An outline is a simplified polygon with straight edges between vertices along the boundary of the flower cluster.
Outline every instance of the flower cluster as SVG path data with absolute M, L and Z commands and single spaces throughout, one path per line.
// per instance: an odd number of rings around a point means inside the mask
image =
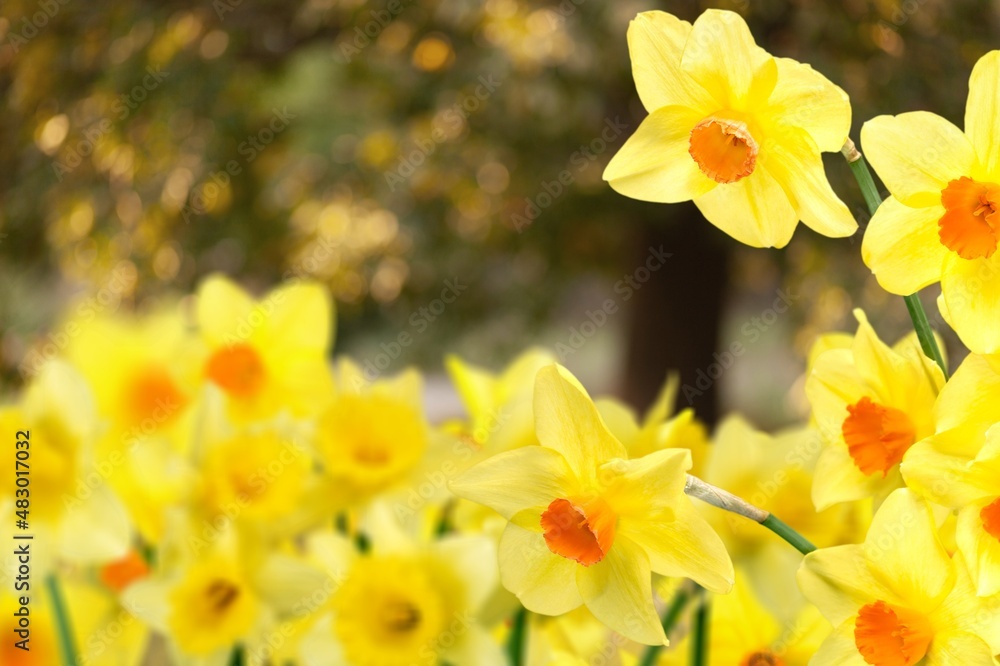
M 1000 254 L 1000 50 L 984 55 L 972 72 L 965 133 L 928 112 L 879 117 L 863 125 L 862 142 L 892 196 L 881 206 L 860 155 L 848 138 L 851 112 L 846 94 L 808 66 L 763 51 L 737 13 L 709 10 L 692 25 L 660 11 L 639 14 L 628 34 L 638 94 L 650 115 L 606 168 L 610 186 L 629 196 L 660 202 L 694 201 L 710 222 L 748 245 L 782 247 L 800 221 L 825 236 L 850 236 L 858 226 L 827 181 L 820 153 L 842 149 L 875 211 L 861 253 L 883 288 L 908 297 L 917 332 L 889 346 L 858 309 L 856 333 L 831 333 L 816 339 L 802 384 L 812 410 L 809 421 L 771 435 L 730 414 L 711 434 L 689 409 L 674 413 L 679 378 L 669 377 L 654 405 L 642 416 L 610 397 L 596 399 L 546 350 L 529 349 L 498 374 L 451 356 L 445 369 L 466 410 L 463 417 L 436 423 L 425 409 L 421 374 L 411 369 L 373 378 L 363 364 L 341 357 L 330 366 L 334 313 L 329 294 L 313 282 L 292 281 L 256 299 L 225 277 L 209 276 L 190 297 L 131 314 L 95 314 L 65 324 L 67 344 L 0 413 L 4 433 L 23 432 L 32 475 L 26 491 L 6 465 L 0 500 L 6 516 L 21 510 L 37 542 L 48 545 L 33 561 L 32 586 L 47 578 L 48 595 L 35 595 L 31 652 L 0 644 L 2 664 L 138 664 L 158 645 L 181 665 L 488 666 L 685 663 L 689 645 L 696 664 L 912 666 L 997 665 L 1000 636 Z M 941 281 L 941 314 L 971 350 L 952 377 L 914 291 Z M 24 601 L 0 592 L 0 634 L 13 635 Z M 10 582 L 19 574 L 19 560 L 5 555 L 0 572 Z

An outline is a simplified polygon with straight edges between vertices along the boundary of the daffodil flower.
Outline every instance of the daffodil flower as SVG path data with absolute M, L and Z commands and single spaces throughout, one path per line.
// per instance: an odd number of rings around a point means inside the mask
M 987 354 L 1000 351 L 1000 329 L 995 323 L 1000 317 L 1000 256 L 996 252 L 1000 235 L 1000 109 L 1000 51 L 990 51 L 976 63 L 970 78 L 964 132 L 942 117 L 923 111 L 877 117 L 865 123 L 861 131 L 862 148 L 891 195 L 876 212 L 866 231 L 862 247 L 863 259 L 885 290 L 907 296 L 940 280 L 942 292 L 938 307 L 971 351 Z
M 536 444 L 531 411 L 531 395 L 537 370 L 555 362 L 555 358 L 549 351 L 533 348 L 520 354 L 499 373 L 495 374 L 453 355 L 446 357 L 446 369 L 468 413 L 469 422 L 465 430 L 476 448 L 486 448 L 493 453 L 530 444 Z
M 18 404 L 0 407 L 0 429 L 13 437 L 17 431 L 28 431 L 18 439 L 28 442 L 30 481 L 29 494 L 28 529 L 41 542 L 51 544 L 52 548 L 37 554 L 35 575 L 41 574 L 41 563 L 56 557 L 78 563 L 100 564 L 125 556 L 133 535 L 126 508 L 104 480 L 109 463 L 95 454 L 99 426 L 94 399 L 89 387 L 77 371 L 63 360 L 50 360 L 44 364 L 28 386 Z M 17 501 L 25 499 L 15 482 L 14 447 L 10 444 L 10 463 L 0 470 L 0 509 L 13 518 Z
M 976 585 L 976 591 L 981 597 L 1000 594 L 1000 372 L 983 357 L 970 354 L 943 390 L 936 406 L 939 432 L 912 447 L 901 467 L 907 485 L 927 499 L 958 511 L 955 539 Z
M 234 646 L 240 645 L 247 655 L 265 655 L 268 642 L 283 626 L 282 622 L 302 615 L 313 593 L 322 587 L 325 577 L 322 571 L 299 558 L 263 542 L 242 540 L 235 530 L 224 528 L 211 543 L 182 527 L 170 534 L 173 540 L 159 551 L 161 562 L 165 553 L 170 553 L 170 566 L 162 566 L 154 575 L 134 582 L 121 592 L 122 603 L 133 614 L 168 639 L 168 648 L 174 663 L 193 666 L 224 666 L 229 663 Z M 256 657 L 247 662 L 259 664 L 264 661 Z
M 582 385 L 564 368 L 549 365 L 538 373 L 533 404 L 539 444 L 499 454 L 473 467 L 450 484 L 456 495 L 490 506 L 509 520 L 500 542 L 499 561 L 502 582 L 529 610 L 548 615 L 563 614 L 583 605 L 610 628 L 631 639 L 648 644 L 663 644 L 667 641 L 652 601 L 651 573 L 691 577 L 712 591 L 727 592 L 732 584 L 732 565 L 720 539 L 697 513 L 683 491 L 691 454 L 680 449 L 667 449 L 630 461 L 625 448 L 609 431 Z
M 226 397 L 231 418 L 244 421 L 266 418 L 285 410 L 297 417 L 313 416 L 329 401 L 332 385 L 326 356 L 332 339 L 332 304 L 328 293 L 317 284 L 308 282 L 290 283 L 277 288 L 257 301 L 228 279 L 221 276 L 210 276 L 198 287 L 196 308 L 198 331 L 207 349 L 203 367 L 204 379 L 219 389 Z
M 812 494 L 817 509 L 822 510 L 836 503 L 872 497 L 878 501 L 903 484 L 897 468 L 911 445 L 934 433 L 933 406 L 944 381 L 943 373 L 921 350 L 915 337 L 911 334 L 891 348 L 879 339 L 861 310 L 855 310 L 859 325 L 854 339 L 838 335 L 822 338 L 812 356 L 806 383 L 806 393 L 812 407 L 813 426 L 822 434 L 824 446 L 816 465 Z
M 810 662 L 814 666 L 941 666 L 959 664 L 970 666 L 995 666 L 993 655 L 1000 650 L 1000 600 L 978 598 L 961 557 L 952 558 L 942 544 L 930 506 L 906 488 L 893 492 L 880 507 L 863 544 L 839 546 L 820 550 L 806 556 L 798 573 L 799 586 L 808 598 L 836 628 Z
M 741 242 L 756 247 L 783 247 L 788 243 L 799 220 L 821 234 L 832 237 L 850 236 L 858 227 L 849 210 L 829 187 L 820 153 L 841 150 L 849 132 L 851 112 L 847 94 L 810 67 L 787 58 L 775 58 L 756 45 L 744 19 L 734 12 L 708 9 L 693 25 L 658 10 L 639 14 L 629 27 L 628 39 L 636 90 L 649 115 L 607 166 L 604 177 L 616 191 L 636 199 L 666 203 L 693 200 L 709 222 Z
M 408 369 L 392 377 L 381 377 L 369 382 L 361 367 L 349 359 L 341 357 L 337 364 L 337 394 L 316 421 L 316 449 L 327 482 L 328 502 L 334 511 L 364 506 L 379 494 L 402 493 L 402 501 L 398 505 L 403 513 L 412 515 L 428 501 L 445 494 L 444 480 L 435 483 L 430 493 L 418 494 L 419 506 L 408 506 L 405 495 L 426 481 L 432 470 L 440 473 L 439 464 L 451 454 L 448 436 L 430 426 L 422 409 L 423 379 L 414 369 Z M 459 445 L 458 451 L 468 458 L 471 454 L 465 445 Z
M 355 551 L 350 541 L 332 533 L 314 533 L 308 540 L 308 551 L 329 576 L 310 626 L 303 631 L 299 656 L 304 666 L 352 666 L 360 664 L 406 664 L 416 666 L 436 666 L 442 662 L 472 666 L 503 666 L 506 662 L 496 641 L 479 621 L 479 613 L 496 588 L 495 545 L 490 537 L 452 535 L 427 543 L 405 532 L 386 504 L 379 503 L 367 513 L 364 529 L 372 548 L 364 555 Z
M 667 379 L 653 403 L 640 420 L 632 409 L 617 399 L 599 397 L 595 401 L 598 411 L 612 433 L 627 449 L 630 457 L 636 458 L 667 448 L 691 449 L 695 470 L 710 444 L 706 427 L 695 416 L 693 409 L 687 408 L 674 415 L 673 411 L 680 385 L 680 376 L 674 372 Z

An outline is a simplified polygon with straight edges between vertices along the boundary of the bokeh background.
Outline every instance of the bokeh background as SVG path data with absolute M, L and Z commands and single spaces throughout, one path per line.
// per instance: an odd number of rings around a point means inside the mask
M 625 33 L 635 13 L 657 7 L 692 21 L 706 6 L 731 9 L 744 14 L 759 42 L 772 53 L 807 61 L 849 92 L 854 110 L 853 136 L 871 116 L 927 108 L 961 125 L 969 70 L 1000 32 L 1000 2 L 993 0 L 671 0 L 393 0 L 389 3 L 348 0 L 169 0 L 118 2 L 5 0 L 0 11 L 0 300 L 0 372 L 6 393 L 23 384 L 19 364 L 32 351 L 54 343 L 55 324 L 81 300 L 98 296 L 104 311 L 139 309 L 158 297 L 188 293 L 201 277 L 220 270 L 260 292 L 290 275 L 314 277 L 330 285 L 338 305 L 336 350 L 366 363 L 393 346 L 401 331 L 413 334 L 386 372 L 412 364 L 437 372 L 448 351 L 495 368 L 531 343 L 553 349 L 594 391 L 615 391 L 640 408 L 649 403 L 670 367 L 691 387 L 737 341 L 746 349 L 718 379 L 682 398 L 710 423 L 723 408 L 737 408 L 764 427 L 786 423 L 806 409 L 795 387 L 816 334 L 833 329 L 854 330 L 852 307 L 864 307 L 885 339 L 898 337 L 910 326 L 901 299 L 883 294 L 860 260 L 860 236 L 834 242 L 802 228 L 784 252 L 743 249 L 701 219 L 693 205 L 649 205 L 616 195 L 600 178 L 605 164 L 645 115 L 631 81 Z M 864 204 L 840 155 L 827 155 L 829 178 L 864 226 Z M 457 282 L 461 295 L 440 312 L 422 310 Z M 636 270 L 660 247 L 672 257 L 649 275 Z M 771 306 L 785 295 L 792 306 L 775 317 Z M 617 307 L 603 319 L 595 314 L 610 299 Z M 632 275 L 639 288 L 621 286 Z M 933 292 L 925 295 L 934 319 Z

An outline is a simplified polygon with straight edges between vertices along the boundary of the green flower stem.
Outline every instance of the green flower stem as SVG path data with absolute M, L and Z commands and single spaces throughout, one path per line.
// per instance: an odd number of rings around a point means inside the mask
M 243 645 L 237 644 L 233 649 L 227 666 L 244 666 L 244 654 Z
M 705 482 L 691 475 L 687 475 L 684 491 L 688 495 L 725 510 L 745 517 L 766 527 L 804 554 L 817 550 L 809 541 L 782 521 L 768 512 L 749 503 L 739 497 Z
M 683 585 L 676 593 L 670 605 L 665 612 L 662 618 L 662 626 L 667 636 L 677 623 L 683 611 L 694 595 Z M 655 645 L 647 647 L 639 666 L 653 666 L 656 662 L 658 656 L 663 647 L 662 645 Z
M 912 294 L 904 298 L 922 349 L 925 355 L 935 361 L 947 378 L 948 372 L 944 359 L 930 325 L 925 311 L 921 302 L 916 294 Z M 852 172 L 861 190 L 870 212 L 874 216 L 882 202 L 881 198 L 865 159 L 857 149 L 852 140 L 848 139 L 841 151 L 847 161 Z
M 56 621 L 57 636 L 63 665 L 74 666 L 78 663 L 78 658 L 72 632 L 72 627 L 67 609 L 56 576 L 52 574 L 45 579 L 45 585 L 50 597 Z
M 693 626 L 690 659 L 691 666 L 704 666 L 707 662 L 709 647 L 709 607 L 710 603 L 708 595 L 704 593 L 696 613 Z
M 769 514 L 767 518 L 760 524 L 769 529 L 797 549 L 804 555 L 816 550 L 815 546 L 800 534 L 772 514 Z
M 507 651 L 511 666 L 522 666 L 525 662 L 525 647 L 527 632 L 528 613 L 526 609 L 521 607 L 513 617 L 511 630 L 507 642 Z
M 923 351 L 925 355 L 934 360 L 943 372 L 946 379 L 948 378 L 948 371 L 942 354 L 930 325 L 924 308 L 917 294 L 912 294 L 903 298 L 904 299 Z

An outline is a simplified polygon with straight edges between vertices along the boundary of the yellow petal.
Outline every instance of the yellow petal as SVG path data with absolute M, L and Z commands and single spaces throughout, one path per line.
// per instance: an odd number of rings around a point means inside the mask
M 250 315 L 254 308 L 254 301 L 244 290 L 226 277 L 219 275 L 210 275 L 200 285 L 197 292 L 197 315 L 198 325 L 202 335 L 209 344 L 213 346 L 228 344 L 238 341 L 237 330 L 240 322 L 249 322 Z
M 543 510 L 555 499 L 573 496 L 576 486 L 574 476 L 562 454 L 552 449 L 539 446 L 526 446 L 496 455 L 474 466 L 453 479 L 449 485 L 452 492 L 460 497 L 488 506 L 509 519 L 519 512 L 529 508 Z
M 663 203 L 674 203 L 691 200 L 714 188 L 717 183 L 704 175 L 688 151 L 691 131 L 702 118 L 701 114 L 686 107 L 668 106 L 656 109 L 644 119 L 637 130 L 614 156 L 605 169 L 603 177 L 617 192 L 634 199 Z
M 933 515 L 927 503 L 906 488 L 892 493 L 881 506 L 873 519 L 863 547 L 865 556 L 875 576 L 909 603 L 909 607 L 933 608 L 945 598 L 954 583 L 955 574 L 950 557 L 940 540 Z
M 852 349 L 830 349 L 816 357 L 810 368 L 806 381 L 805 390 L 813 412 L 814 424 L 828 442 L 840 441 L 843 421 L 847 416 L 846 408 L 870 393 L 870 389 L 856 367 Z M 855 340 L 851 337 L 849 341 L 852 348 Z
M 446 647 L 442 644 L 446 642 L 445 636 L 451 634 L 443 634 L 440 639 L 442 643 L 441 656 L 443 662 L 453 664 L 467 664 L 471 666 L 508 666 L 508 661 L 498 642 L 488 631 L 477 625 L 472 625 L 464 628 L 455 638 L 454 645 Z
M 1000 593 L 1000 541 L 985 531 L 980 514 L 982 508 L 995 498 L 988 499 L 965 507 L 959 512 L 956 530 L 956 542 L 962 553 L 976 587 L 976 594 L 980 596 L 990 596 Z
M 622 535 L 618 535 L 612 548 L 601 561 L 588 567 L 578 566 L 577 571 L 577 581 L 580 593 L 588 609 L 598 620 L 625 637 L 648 645 L 667 644 L 667 640 L 653 602 L 650 563 L 643 549 Z
M 806 599 L 817 607 L 826 619 L 835 625 L 852 620 L 861 607 L 880 599 L 894 604 L 902 603 L 902 599 L 883 582 L 874 576 L 865 559 L 862 546 L 846 545 L 817 550 L 805 556 L 797 574 L 799 587 Z
M 600 477 L 608 487 L 605 496 L 617 515 L 621 517 L 642 517 L 663 508 L 671 510 L 687 501 L 684 491 L 687 470 L 692 466 L 691 452 L 686 449 L 664 449 L 633 460 L 613 460 L 601 466 Z
M 637 515 L 621 518 L 619 533 L 626 536 L 644 549 L 649 557 L 652 570 L 660 575 L 691 578 L 710 591 L 724 594 L 730 591 L 734 580 L 733 565 L 723 542 L 716 532 L 697 512 L 688 500 L 682 499 L 673 513 L 672 520 L 668 521 L 653 514 L 645 517 Z
M 842 440 L 838 440 L 824 447 L 816 463 L 812 488 L 812 499 L 817 511 L 822 511 L 838 503 L 853 501 L 875 496 L 881 497 L 902 484 L 898 471 L 893 469 L 884 479 L 878 474 L 867 476 L 858 468 Z
M 906 453 L 900 469 L 908 487 L 932 502 L 955 509 L 992 495 L 1000 495 L 1000 483 L 994 476 L 970 464 L 986 441 L 985 429 L 977 424 L 964 424 L 958 427 L 942 431 L 913 445 Z
M 834 192 L 827 179 L 819 149 L 811 138 L 804 130 L 794 127 L 783 127 L 770 144 L 766 167 L 781 185 L 800 219 L 816 232 L 829 237 L 839 238 L 852 235 L 857 229 L 858 225 L 850 211 Z
M 1000 422 L 1000 370 L 992 365 L 985 356 L 969 354 L 943 388 L 935 406 L 935 416 L 939 431 L 961 426 L 967 423 L 991 423 Z
M 878 175 L 892 194 L 904 204 L 917 207 L 939 204 L 941 192 L 951 180 L 970 175 L 975 158 L 973 147 L 963 133 L 949 121 L 929 112 L 917 111 L 893 116 L 879 116 L 865 123 L 861 132 L 862 149 Z
M 769 101 L 771 115 L 784 125 L 803 128 L 810 135 L 820 151 L 827 152 L 839 151 L 846 141 L 851 123 L 851 109 L 849 99 L 845 92 L 807 64 L 800 63 L 790 58 L 775 58 L 778 74 L 777 83 Z
M 610 431 L 617 439 L 628 447 L 640 432 L 635 412 L 627 405 L 614 398 L 599 398 L 594 401 L 600 415 Z
M 853 311 L 859 323 L 852 350 L 857 369 L 868 387 L 875 393 L 878 402 L 901 409 L 916 423 L 917 434 L 921 436 L 920 417 L 929 417 L 928 413 L 915 411 L 924 407 L 929 413 L 940 387 L 944 382 L 942 373 L 937 372 L 932 376 L 927 375 L 928 368 L 919 359 L 915 361 L 899 353 L 881 340 L 868 321 L 864 312 L 858 308 Z
M 869 666 L 867 661 L 862 657 L 856 646 L 854 635 L 855 623 L 853 617 L 841 624 L 829 635 L 809 662 L 809 666 Z
M 553 365 L 542 369 L 537 375 L 534 402 L 534 408 L 537 436 L 542 445 L 560 453 L 582 483 L 597 479 L 598 466 L 614 458 L 627 458 L 627 453 L 623 445 L 611 435 L 585 390 L 571 373 L 560 366 Z
M 1000 175 L 1000 128 L 997 123 L 997 119 L 1000 115 L 1000 51 L 994 50 L 983 56 L 974 67 L 970 79 L 970 90 L 966 108 L 965 127 L 969 138 L 974 146 L 983 169 L 983 175 L 997 179 Z
M 936 634 L 926 658 L 927 666 L 995 666 L 996 662 L 993 657 L 990 647 L 983 639 L 973 634 L 962 631 L 949 631 Z
M 493 376 L 486 370 L 466 361 L 455 355 L 448 355 L 445 359 L 445 368 L 458 394 L 470 416 L 474 416 L 486 412 L 494 406 L 492 393 L 494 381 Z
M 1000 596 L 980 597 L 976 595 L 974 585 L 961 552 L 954 556 L 957 577 L 953 590 L 941 606 L 936 611 L 933 620 L 940 626 L 972 633 L 986 642 L 994 655 L 1000 652 Z
M 730 109 L 744 109 L 756 77 L 766 68 L 772 69 L 771 76 L 776 78 L 777 70 L 773 58 L 757 45 L 746 23 L 740 15 L 730 11 L 709 9 L 702 13 L 695 22 L 685 45 L 681 61 L 682 69 L 711 93 L 718 105 Z
M 431 552 L 447 570 L 451 571 L 464 584 L 461 592 L 463 599 L 462 604 L 463 608 L 473 611 L 482 607 L 495 591 L 497 583 L 497 548 L 493 538 L 485 536 L 461 536 L 449 535 L 431 544 Z
M 667 380 L 661 388 L 654 402 L 647 411 L 643 418 L 643 428 L 657 426 L 670 417 L 676 403 L 680 387 L 680 373 L 673 371 L 668 374 Z
M 664 106 L 679 105 L 705 111 L 706 116 L 713 106 L 712 98 L 699 83 L 681 70 L 682 51 L 691 31 L 691 24 L 663 11 L 648 11 L 640 13 L 630 23 L 627 35 L 633 76 L 639 97 L 647 111 L 652 112 Z
M 584 603 L 575 580 L 576 570 L 582 567 L 574 561 L 552 553 L 548 548 L 541 533 L 527 530 L 513 523 L 509 523 L 503 532 L 499 547 L 499 560 L 501 580 L 505 588 L 514 593 L 528 610 L 547 615 L 559 615 L 570 612 Z
M 279 355 L 283 353 L 325 355 L 332 343 L 333 306 L 328 290 L 317 283 L 306 281 L 297 281 L 289 284 L 280 286 L 265 296 L 258 306 L 262 319 L 262 343 L 270 353 Z M 252 317 L 248 323 L 252 327 L 257 319 Z
M 878 209 L 866 229 L 861 249 L 863 260 L 875 276 L 883 289 L 897 295 L 910 295 L 941 279 L 945 260 L 950 251 L 941 243 L 938 234 L 938 221 L 944 214 L 944 208 L 938 204 L 913 209 L 890 195 Z
M 754 247 L 784 247 L 791 239 L 798 221 L 798 215 L 778 181 L 767 170 L 758 168 L 753 174 L 734 183 L 720 185 L 695 199 L 695 203 L 709 222 L 742 243 Z
M 994 354 L 1000 352 L 1000 328 L 997 324 L 1000 319 L 1000 253 L 996 253 L 989 259 L 966 260 L 953 253 L 949 253 L 944 266 L 944 274 L 942 278 L 942 292 L 949 316 L 949 322 L 955 329 L 962 341 L 971 351 L 981 354 Z

